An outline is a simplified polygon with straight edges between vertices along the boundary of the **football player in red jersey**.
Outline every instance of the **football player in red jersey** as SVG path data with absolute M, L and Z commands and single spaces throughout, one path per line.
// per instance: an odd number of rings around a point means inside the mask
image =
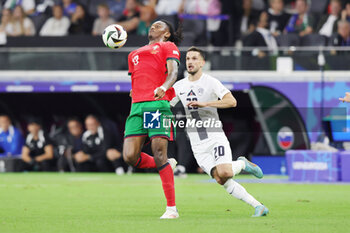
M 175 96 L 175 92 L 172 86 L 175 82 L 177 78 L 180 55 L 180 53 L 176 45 L 181 42 L 182 38 L 181 26 L 175 33 L 173 26 L 168 22 L 164 20 L 154 22 L 149 31 L 149 44 L 135 50 L 130 53 L 128 57 L 129 73 L 131 75 L 132 87 L 132 104 L 130 114 L 126 121 L 124 139 L 123 156 L 125 161 L 129 164 L 138 168 L 157 168 L 159 172 L 164 192 L 167 202 L 166 210 L 160 219 L 167 219 L 178 218 L 179 216 L 175 203 L 175 194 L 173 169 L 176 165 L 176 160 L 167 158 L 167 152 L 168 140 L 172 140 L 174 135 L 171 127 L 164 127 L 163 120 L 172 115 L 169 102 Z M 147 137 L 151 138 L 151 145 L 153 153 L 153 157 L 141 151 Z

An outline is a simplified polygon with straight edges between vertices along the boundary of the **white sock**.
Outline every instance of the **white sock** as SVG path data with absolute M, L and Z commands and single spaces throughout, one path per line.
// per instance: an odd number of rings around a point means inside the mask
M 236 160 L 238 161 L 233 161 L 232 164 L 232 168 L 234 176 L 239 174 L 242 170 L 243 169 L 245 168 L 245 162 L 242 160 Z
M 257 201 L 254 197 L 247 192 L 245 188 L 238 183 L 232 179 L 229 179 L 224 185 L 225 190 L 231 195 L 236 198 L 245 202 L 255 208 L 256 207 L 260 205 L 261 205 L 261 203 Z
M 176 212 L 177 210 L 176 206 L 167 206 L 166 209 L 172 210 Z

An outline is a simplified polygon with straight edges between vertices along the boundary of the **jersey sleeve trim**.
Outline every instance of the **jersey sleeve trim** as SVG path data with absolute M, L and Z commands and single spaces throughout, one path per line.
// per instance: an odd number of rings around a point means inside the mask
M 179 66 L 181 64 L 178 58 L 170 57 L 166 59 L 167 61 L 170 60 L 175 60 L 178 64 Z

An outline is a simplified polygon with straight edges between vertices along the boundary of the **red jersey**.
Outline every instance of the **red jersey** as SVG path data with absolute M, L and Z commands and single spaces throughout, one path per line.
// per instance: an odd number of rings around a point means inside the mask
M 170 42 L 159 42 L 151 45 L 147 45 L 140 48 L 131 52 L 128 57 L 129 74 L 131 74 L 132 88 L 132 103 L 150 101 L 155 101 L 154 94 L 154 90 L 162 85 L 165 81 L 168 74 L 167 71 L 167 59 L 174 59 L 179 63 L 180 53 L 177 47 L 174 43 Z M 167 89 L 165 96 L 160 100 L 166 100 L 171 101 L 175 95 L 175 90 L 171 87 L 168 91 Z

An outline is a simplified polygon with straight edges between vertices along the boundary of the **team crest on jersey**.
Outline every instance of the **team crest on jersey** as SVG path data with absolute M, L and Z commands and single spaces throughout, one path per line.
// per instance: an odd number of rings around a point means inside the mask
M 203 88 L 199 88 L 198 91 L 198 95 L 201 96 L 203 95 L 204 91 L 204 89 Z
M 156 54 L 160 51 L 156 49 L 160 48 L 159 47 L 159 45 L 155 45 L 154 47 L 153 45 L 153 51 L 152 49 L 151 54 Z
M 189 92 L 187 96 L 196 96 L 196 95 L 192 89 L 191 90 L 190 92 Z

